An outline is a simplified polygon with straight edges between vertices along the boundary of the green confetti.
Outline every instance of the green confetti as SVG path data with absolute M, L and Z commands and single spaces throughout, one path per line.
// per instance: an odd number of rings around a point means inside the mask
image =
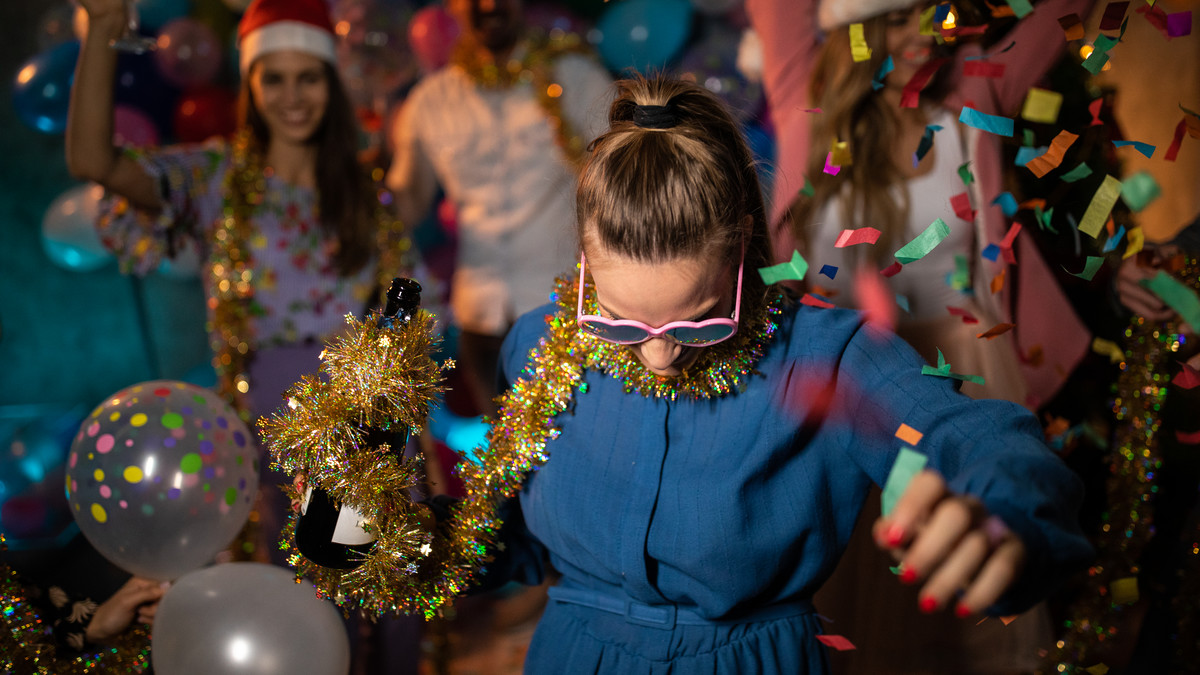
M 970 382 L 981 385 L 985 384 L 985 379 L 980 376 L 955 373 L 951 371 L 951 365 L 945 362 L 944 356 L 938 348 L 938 367 L 923 365 L 921 371 L 921 375 L 927 375 Z
M 1131 176 L 1127 177 L 1121 186 L 1120 194 L 1123 201 L 1135 212 L 1141 211 L 1151 202 L 1161 196 L 1161 190 L 1153 176 L 1144 171 L 1139 171 Z
M 1148 280 L 1143 280 L 1138 283 L 1149 289 L 1161 298 L 1165 304 L 1174 309 L 1193 331 L 1200 330 L 1200 296 L 1190 288 L 1165 271 L 1160 270 L 1156 276 Z
M 808 264 L 798 251 L 794 251 L 790 261 L 771 266 L 757 269 L 764 283 L 768 285 L 787 280 L 802 280 L 807 272 Z
M 812 198 L 815 194 L 815 190 L 813 186 L 809 180 L 804 176 L 804 184 L 799 193 L 807 197 Z
M 1013 11 L 1015 16 L 1019 19 L 1024 17 L 1032 12 L 1033 8 L 1031 4 L 1028 0 L 1006 0 L 1007 4 Z
M 964 185 L 969 186 L 974 182 L 974 177 L 969 167 L 971 161 L 969 161 L 959 166 L 957 170 L 958 174 Z
M 927 462 L 926 456 L 905 445 L 901 448 L 891 469 L 882 490 L 881 501 L 883 515 L 889 515 L 913 478 L 924 469 Z
M 970 287 L 970 273 L 968 261 L 966 256 L 961 254 L 955 254 L 955 271 L 951 273 L 949 285 L 953 290 L 964 291 Z
M 1086 163 L 1081 162 L 1078 166 L 1068 172 L 1061 175 L 1061 180 L 1068 183 L 1075 182 L 1091 175 L 1092 171 Z
M 940 217 L 933 221 L 922 233 L 895 252 L 895 258 L 902 264 L 908 264 L 920 259 L 926 255 L 949 235 L 949 227 Z
M 1099 256 L 1088 256 L 1085 263 L 1084 270 L 1078 273 L 1072 272 L 1065 267 L 1063 269 L 1073 276 L 1089 281 L 1091 281 L 1096 273 L 1102 266 L 1104 262 L 1104 258 Z

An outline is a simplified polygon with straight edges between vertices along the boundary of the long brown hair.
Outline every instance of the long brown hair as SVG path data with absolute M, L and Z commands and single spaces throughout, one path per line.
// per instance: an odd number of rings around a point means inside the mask
M 763 202 L 754 159 L 732 117 L 714 94 L 692 83 L 655 76 L 617 81 L 617 96 L 609 111 L 610 128 L 593 143 L 591 154 L 581 173 L 577 194 L 577 230 L 581 244 L 597 243 L 614 252 L 645 262 L 662 262 L 685 256 L 718 254 L 726 261 L 736 261 L 744 243 L 746 268 L 752 271 L 772 263 Z M 662 106 L 674 124 L 666 128 L 645 128 L 632 121 L 639 106 Z M 758 274 L 750 271 L 743 279 L 744 298 L 760 297 L 765 289 Z
M 809 88 L 810 101 L 823 112 L 814 116 L 806 172 L 814 193 L 812 197 L 799 196 L 790 207 L 791 225 L 798 241 L 807 243 L 814 218 L 819 208 L 832 200 L 838 200 L 846 227 L 871 226 L 881 231 L 880 245 L 869 248 L 876 263 L 882 263 L 899 242 L 909 214 L 908 191 L 891 189 L 904 180 L 904 175 L 893 161 L 895 142 L 899 129 L 899 118 L 891 105 L 873 89 L 872 81 L 887 57 L 886 31 L 888 14 L 863 21 L 864 38 L 873 51 L 869 60 L 858 62 L 852 61 L 849 32 L 845 27 L 831 31 L 823 45 L 811 78 Z M 824 172 L 826 157 L 835 141 L 847 142 L 854 160 L 851 165 L 842 167 L 836 177 Z M 922 100 L 940 102 L 948 91 L 944 67 L 921 95 Z
M 322 62 L 329 89 L 329 98 L 323 119 L 309 142 L 317 146 L 316 181 L 320 222 L 325 233 L 336 236 L 339 245 L 333 259 L 341 276 L 348 276 L 362 269 L 370 261 L 376 245 L 375 232 L 377 227 L 373 186 L 365 170 L 359 163 L 357 155 L 358 141 L 356 121 L 351 104 L 336 70 L 329 62 Z M 239 124 L 250 128 L 259 152 L 264 152 L 270 141 L 269 130 L 252 98 L 247 77 L 243 81 L 239 102 Z

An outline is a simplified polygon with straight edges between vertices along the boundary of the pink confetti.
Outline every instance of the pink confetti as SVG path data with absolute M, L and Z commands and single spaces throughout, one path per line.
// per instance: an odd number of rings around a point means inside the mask
M 843 248 L 849 246 L 861 244 L 874 244 L 879 239 L 881 232 L 877 229 L 869 226 L 856 229 L 845 229 L 839 235 L 835 243 L 835 248 Z
M 840 166 L 835 165 L 831 165 L 832 153 L 828 153 L 823 171 L 827 174 L 836 176 L 840 171 Z
M 1167 15 L 1167 33 L 1169 37 L 1179 37 L 1186 36 L 1191 34 L 1191 29 L 1192 19 L 1190 10 L 1181 12 L 1173 13 Z
M 902 268 L 901 262 L 895 261 L 892 264 L 880 271 L 880 274 L 885 277 L 890 277 L 894 276 L 900 272 Z
M 822 299 L 810 293 L 806 293 L 801 299 L 801 304 L 821 308 L 834 308 L 833 304 Z
M 967 192 L 963 192 L 955 195 L 950 198 L 950 203 L 954 212 L 959 218 L 968 222 L 973 222 L 977 213 L 971 207 L 969 196 Z
M 846 638 L 839 635 L 817 635 L 816 639 L 823 644 L 841 651 L 854 650 L 857 648 Z
M 893 294 L 883 279 L 867 266 L 863 266 L 856 271 L 854 288 L 858 307 L 862 310 L 869 325 L 888 331 L 894 331 L 897 320 L 898 309 Z
M 1200 384 L 1200 371 L 1196 370 L 1186 363 L 1181 363 L 1182 369 L 1173 379 L 1171 382 L 1182 389 L 1191 389 Z
M 962 317 L 963 322 L 967 324 L 975 324 L 980 322 L 969 310 L 951 306 L 947 306 L 948 312 L 952 315 Z

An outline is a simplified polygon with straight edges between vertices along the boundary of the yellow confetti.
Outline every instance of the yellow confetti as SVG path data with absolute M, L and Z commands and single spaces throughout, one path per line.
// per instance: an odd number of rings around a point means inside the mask
M 849 26 L 849 33 L 851 45 L 852 57 L 853 61 L 858 62 L 866 61 L 870 59 L 872 54 L 871 48 L 867 45 L 864 34 L 862 23 L 854 23 Z
M 830 164 L 836 166 L 841 167 L 850 166 L 853 160 L 847 141 L 839 141 L 835 139 L 831 144 L 830 153 Z
M 1144 233 L 1141 227 L 1135 227 L 1128 231 L 1127 236 L 1128 243 L 1125 252 L 1122 257 L 1123 259 L 1128 258 L 1136 254 L 1142 250 L 1144 245 Z
M 1109 668 L 1105 664 L 1101 663 L 1094 666 L 1089 667 L 1085 669 L 1085 672 L 1094 675 L 1105 675 L 1109 672 Z
M 1098 337 L 1093 339 L 1091 347 L 1092 351 L 1101 355 L 1108 356 L 1112 363 L 1117 363 L 1124 360 L 1124 352 L 1116 343 Z
M 1028 121 L 1054 124 L 1057 120 L 1063 99 L 1062 94 L 1053 91 L 1032 87 L 1028 91 L 1020 116 Z
M 1113 581 L 1110 585 L 1110 593 L 1113 602 L 1119 604 L 1134 604 L 1139 598 L 1137 577 L 1124 577 Z
M 1095 238 L 1105 223 L 1121 191 L 1121 181 L 1108 174 L 1094 195 L 1079 225 L 1078 229 L 1091 237 Z

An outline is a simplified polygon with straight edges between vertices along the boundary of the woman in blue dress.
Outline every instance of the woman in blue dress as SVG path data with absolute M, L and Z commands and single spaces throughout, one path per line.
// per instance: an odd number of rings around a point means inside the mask
M 486 453 L 465 471 L 466 481 L 494 494 L 519 481 L 487 580 L 539 581 L 548 563 L 561 577 L 527 654 L 526 669 L 532 672 L 681 673 L 824 672 L 824 626 L 810 600 L 845 548 L 869 484 L 885 485 L 906 443 L 925 463 L 874 528 L 876 541 L 898 559 L 898 583 L 919 584 L 923 611 L 951 611 L 962 617 L 1014 614 L 1039 599 L 1091 555 L 1076 522 L 1080 483 L 1044 443 L 1036 420 L 1018 405 L 959 395 L 950 367 L 922 375 L 922 360 L 902 341 L 866 323 L 859 313 L 792 299 L 759 273 L 772 260 L 754 163 L 732 119 L 713 96 L 694 84 L 661 79 L 619 82 L 608 131 L 595 142 L 578 188 L 578 232 L 583 253 L 578 274 L 560 280 L 550 304 L 521 318 L 505 342 L 501 369 L 507 385 Z M 471 520 L 472 496 L 454 517 Z

